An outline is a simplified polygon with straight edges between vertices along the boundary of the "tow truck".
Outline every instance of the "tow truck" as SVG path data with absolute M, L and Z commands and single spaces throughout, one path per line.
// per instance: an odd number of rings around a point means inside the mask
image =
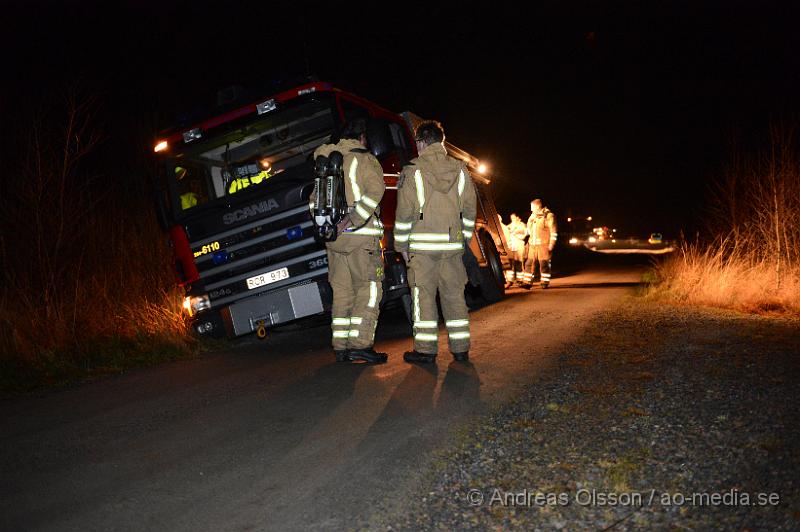
M 309 80 L 246 100 L 236 98 L 196 119 L 185 121 L 163 132 L 154 142 L 156 207 L 158 221 L 169 237 L 177 283 L 185 290 L 184 308 L 199 335 L 232 338 L 255 332 L 262 339 L 268 328 L 329 311 L 332 299 L 325 246 L 314 239 L 308 200 L 313 190 L 313 152 L 319 145 L 334 141 L 343 122 L 358 117 L 368 118 L 368 147 L 382 165 L 387 189 L 379 207 L 385 231 L 381 243 L 385 275 L 381 307 L 401 303 L 410 320 L 412 303 L 402 254 L 394 252 L 393 232 L 399 172 L 404 164 L 417 155 L 412 130 L 421 119 L 410 112 L 394 113 L 368 100 L 321 81 Z M 508 265 L 508 252 L 491 194 L 491 179 L 481 171 L 480 160 L 447 142 L 449 154 L 466 162 L 478 195 L 476 233 L 464 257 L 470 283 L 464 288 L 493 303 L 504 296 L 503 268 Z

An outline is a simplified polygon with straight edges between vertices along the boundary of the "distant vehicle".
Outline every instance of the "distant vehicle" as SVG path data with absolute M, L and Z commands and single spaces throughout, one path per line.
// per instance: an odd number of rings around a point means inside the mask
M 648 242 L 651 244 L 659 244 L 663 243 L 663 237 L 661 233 L 651 233 L 650 238 L 649 236 Z

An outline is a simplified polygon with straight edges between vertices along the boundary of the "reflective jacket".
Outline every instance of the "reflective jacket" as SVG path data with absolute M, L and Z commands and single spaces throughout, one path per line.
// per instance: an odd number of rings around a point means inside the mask
M 526 225 L 520 220 L 515 222 L 513 221 L 508 224 L 508 228 L 509 236 L 508 240 L 511 251 L 522 251 L 524 247 L 524 239 L 526 235 Z
M 527 223 L 527 234 L 529 237 L 528 245 L 555 245 L 557 235 L 555 217 L 553 213 L 545 207 L 540 210 L 538 214 L 531 213 Z
M 268 179 L 273 175 L 266 171 L 262 171 L 257 174 L 247 177 L 238 177 L 232 180 L 229 186 L 228 193 L 233 194 L 251 185 L 260 184 Z
M 395 249 L 399 251 L 422 252 L 437 252 L 462 251 L 473 236 L 476 216 L 476 193 L 468 170 L 464 163 L 449 156 L 441 143 L 435 143 L 426 148 L 403 169 L 400 176 L 394 233 Z
M 332 151 L 339 151 L 343 156 L 343 165 L 346 201 L 349 208 L 349 216 L 353 226 L 339 236 L 341 238 L 327 244 L 331 249 L 348 248 L 361 239 L 354 237 L 382 238 L 383 228 L 378 215 L 375 211 L 383 196 L 385 189 L 385 185 L 382 167 L 376 158 L 355 139 L 342 139 L 339 143 L 322 145 L 315 150 L 314 159 L 321 155 L 328 157 Z

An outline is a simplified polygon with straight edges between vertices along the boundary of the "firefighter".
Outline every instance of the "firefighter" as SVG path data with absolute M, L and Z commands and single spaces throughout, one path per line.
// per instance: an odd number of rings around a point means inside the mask
M 339 234 L 336 240 L 326 243 L 329 269 L 329 281 L 333 290 L 332 319 L 332 343 L 337 361 L 363 361 L 381 363 L 387 360 L 387 354 L 375 352 L 373 346 L 382 292 L 383 268 L 380 245 L 383 229 L 376 210 L 385 190 L 382 167 L 378 161 L 366 148 L 366 119 L 358 118 L 344 125 L 339 143 L 321 145 L 314 153 L 314 159 L 321 155 L 326 157 L 336 150 L 344 156 L 345 192 L 349 212 L 337 226 Z
M 181 209 L 186 210 L 196 206 L 198 203 L 198 196 L 192 189 L 192 182 L 184 179 L 189 171 L 184 167 L 176 166 L 174 170 L 176 180 L 184 186 L 191 189 L 181 194 L 180 193 Z M 189 185 L 185 185 L 188 181 Z
M 237 177 L 230 182 L 228 189 L 228 194 L 233 194 L 253 184 L 254 185 L 262 183 L 273 176 L 269 169 L 262 169 L 259 173 L 245 177 Z
M 528 238 L 528 247 L 523 278 L 524 287 L 529 289 L 532 284 L 536 267 L 539 268 L 541 288 L 548 289 L 551 278 L 551 257 L 557 238 L 555 217 L 552 211 L 544 207 L 540 199 L 534 199 L 531 203 L 531 214 L 527 223 L 526 237 Z
M 468 170 L 462 162 L 448 156 L 444 144 L 444 132 L 439 122 L 429 121 L 420 124 L 414 132 L 419 156 L 401 171 L 394 235 L 396 249 L 402 252 L 407 261 L 409 285 L 412 291 L 413 333 L 413 350 L 404 354 L 404 361 L 427 363 L 435 361 L 438 349 L 438 314 L 436 298 L 438 292 L 448 335 L 449 348 L 456 361 L 465 362 L 469 359 L 470 338 L 468 312 L 463 293 L 467 278 L 462 256 L 474 233 L 476 211 L 476 195 Z
M 510 215 L 511 222 L 508 225 L 508 240 L 511 253 L 511 270 L 506 271 L 507 289 L 515 283 L 523 283 L 523 255 L 525 244 L 526 226 L 515 212 Z

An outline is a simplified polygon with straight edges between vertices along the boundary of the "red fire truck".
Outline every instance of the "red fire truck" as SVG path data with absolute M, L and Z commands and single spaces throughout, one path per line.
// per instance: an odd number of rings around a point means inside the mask
M 326 248 L 313 239 L 308 199 L 313 189 L 314 148 L 331 140 L 344 122 L 355 117 L 367 117 L 369 148 L 383 166 L 387 189 L 380 206 L 385 233 L 382 243 L 385 274 L 382 307 L 394 303 L 402 304 L 410 316 L 410 300 L 405 265 L 400 254 L 393 251 L 393 233 L 398 171 L 416 154 L 412 131 L 419 118 L 410 113 L 395 114 L 363 98 L 318 81 L 309 81 L 250 100 L 236 102 L 164 132 L 153 147 L 158 162 L 156 203 L 159 221 L 170 236 L 177 282 L 185 289 L 184 309 L 191 315 L 194 329 L 202 335 L 234 337 L 254 332 L 263 338 L 268 327 L 328 311 L 333 294 L 327 280 Z M 468 163 L 479 199 L 476 233 L 465 259 L 470 281 L 467 291 L 493 302 L 504 295 L 503 267 L 507 262 L 506 246 L 491 195 L 490 179 L 478 172 L 478 159 L 447 143 L 449 154 Z

